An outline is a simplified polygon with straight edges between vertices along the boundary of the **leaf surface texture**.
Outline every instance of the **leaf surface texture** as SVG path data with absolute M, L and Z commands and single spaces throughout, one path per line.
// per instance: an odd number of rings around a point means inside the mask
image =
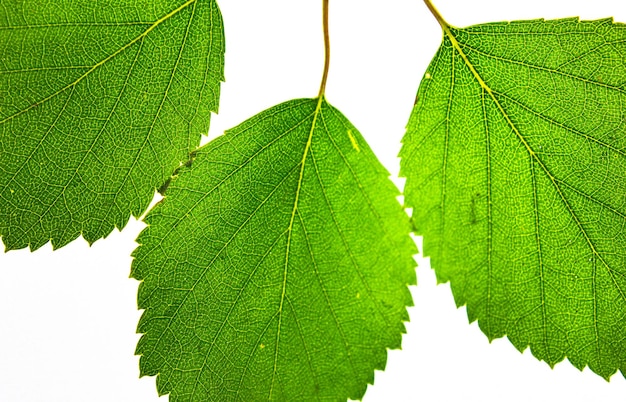
M 10 0 L 0 3 L 0 233 L 7 249 L 29 248 L 36 249 L 51 240 L 54 248 L 61 247 L 80 235 L 92 242 L 125 225 L 131 215 L 138 216 L 145 211 L 156 190 L 199 143 L 201 135 L 207 133 L 211 111 L 217 111 L 220 82 L 223 78 L 224 37 L 221 16 L 214 0 L 148 0 L 125 2 L 65 0 L 51 2 Z
M 286 401 L 343 400 L 362 397 L 375 369 L 384 369 L 387 348 L 399 348 L 411 298 L 406 285 L 415 283 L 413 254 L 417 251 L 409 235 L 409 220 L 395 198 L 398 192 L 358 131 L 332 105 L 314 98 L 288 101 L 262 112 L 197 151 L 191 164 L 182 168 L 165 191 L 165 199 L 146 216 L 147 227 L 139 237 L 131 275 L 141 281 L 137 303 L 144 311 L 137 330 L 143 335 L 137 347 L 142 375 L 157 375 L 157 387 L 161 394 L 170 393 L 171 401 L 277 400 Z
M 470 321 L 477 320 L 484 333 L 491 339 L 506 335 L 520 351 L 529 345 L 534 355 L 552 365 L 567 357 L 578 369 L 586 366 L 607 379 L 618 369 L 626 373 L 626 184 L 625 87 L 626 27 L 609 19 L 585 22 L 573 18 L 549 21 L 539 20 L 479 25 L 463 29 L 450 28 L 421 83 L 416 104 L 403 142 L 401 174 L 407 177 L 406 198 L 418 234 L 424 234 L 424 248 L 441 282 L 450 281 L 457 305 L 466 305 Z

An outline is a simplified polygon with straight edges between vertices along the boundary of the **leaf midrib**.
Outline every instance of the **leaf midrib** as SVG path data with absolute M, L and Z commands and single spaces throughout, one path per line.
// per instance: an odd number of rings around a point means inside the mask
M 295 197 L 289 224 L 287 230 L 288 235 L 287 239 L 285 257 L 285 262 L 283 272 L 283 279 L 280 302 L 278 312 L 278 324 L 272 377 L 268 400 L 272 400 L 272 396 L 274 388 L 274 382 L 277 375 L 278 356 L 282 319 L 282 313 L 286 291 L 287 278 L 289 258 L 291 242 L 293 230 L 293 224 L 296 216 L 303 179 L 306 162 L 310 149 L 314 132 L 324 99 L 323 94 L 317 98 L 317 102 L 313 117 L 313 119 L 303 154 L 300 164 L 300 170 Z

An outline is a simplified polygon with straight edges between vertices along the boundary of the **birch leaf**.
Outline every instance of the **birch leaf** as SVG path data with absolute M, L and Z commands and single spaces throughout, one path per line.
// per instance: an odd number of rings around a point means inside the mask
M 441 282 L 450 281 L 457 305 L 466 305 L 470 321 L 476 320 L 489 339 L 505 336 L 521 351 L 529 346 L 536 357 L 553 365 L 567 357 L 579 370 L 586 366 L 607 379 L 618 370 L 626 373 L 626 137 L 624 133 L 626 109 L 626 27 L 609 19 L 582 22 L 577 19 L 498 22 L 458 30 L 443 22 L 444 40 L 423 79 L 402 148 L 402 173 L 406 178 L 406 203 L 413 208 L 413 221 L 418 234 L 424 234 L 424 248 Z
M 208 131 L 210 113 L 217 110 L 220 82 L 223 78 L 224 37 L 220 13 L 214 0 L 137 0 L 128 2 L 81 0 L 62 0 L 53 2 L 4 0 L 0 6 L 0 233 L 7 250 L 29 247 L 34 250 L 51 240 L 53 247 L 61 247 L 81 235 L 90 243 L 109 234 L 114 227 L 123 228 L 132 214 L 137 217 L 145 211 L 155 192 L 199 143 L 201 135 Z
M 399 348 L 407 315 L 406 308 L 412 301 L 406 285 L 415 283 L 414 262 L 415 245 L 409 236 L 409 220 L 395 198 L 398 192 L 358 131 L 337 110 L 321 99 L 292 100 L 264 111 L 197 151 L 190 165 L 182 168 L 166 189 L 164 199 L 145 218 L 149 226 L 140 234 L 131 276 L 141 280 L 138 303 L 144 311 L 137 330 L 143 335 L 137 347 L 142 375 L 156 375 L 159 394 L 169 393 L 171 401 L 343 400 L 361 398 L 376 369 L 384 369 L 387 348 Z

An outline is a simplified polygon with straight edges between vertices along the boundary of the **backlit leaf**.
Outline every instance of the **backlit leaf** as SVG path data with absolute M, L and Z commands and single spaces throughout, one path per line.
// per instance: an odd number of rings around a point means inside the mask
M 122 2 L 99 0 L 22 1 L 3 0 L 0 6 L 0 234 L 7 249 L 38 248 L 50 240 L 55 248 L 63 246 L 80 235 L 92 242 L 125 225 L 131 215 L 138 216 L 145 211 L 156 190 L 199 143 L 201 135 L 208 131 L 210 112 L 217 110 L 220 82 L 223 77 L 224 38 L 220 13 L 214 0 L 139 0 Z
M 406 203 L 413 208 L 413 218 L 417 233 L 424 235 L 424 248 L 441 282 L 450 281 L 457 305 L 466 305 L 470 321 L 476 320 L 489 339 L 506 335 L 520 351 L 530 346 L 534 356 L 552 365 L 567 357 L 578 369 L 587 366 L 606 379 L 619 369 L 626 373 L 626 111 L 625 83 L 626 27 L 607 19 L 589 22 L 568 19 L 551 21 L 538 20 L 480 25 L 462 29 L 445 27 L 444 41 L 423 79 L 402 149 L 402 175 L 406 175 Z
M 385 368 L 386 348 L 399 348 L 411 297 L 406 286 L 415 282 L 413 254 L 417 251 L 409 235 L 409 220 L 395 198 L 398 192 L 358 131 L 331 105 L 315 98 L 290 101 L 266 110 L 197 151 L 190 165 L 182 168 L 165 191 L 165 198 L 145 218 L 149 226 L 140 234 L 131 276 L 141 280 L 138 303 L 144 311 L 137 330 L 143 334 L 138 347 L 142 375 L 156 375 L 159 393 L 170 393 L 170 401 L 343 400 L 362 397 L 376 370 Z

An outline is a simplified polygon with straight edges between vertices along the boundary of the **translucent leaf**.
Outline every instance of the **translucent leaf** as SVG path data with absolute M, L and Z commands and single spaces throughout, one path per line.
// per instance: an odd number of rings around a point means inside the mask
M 552 365 L 567 357 L 578 369 L 586 366 L 607 379 L 618 369 L 626 373 L 626 190 L 625 83 L 626 27 L 609 19 L 582 23 L 575 18 L 551 21 L 538 20 L 480 25 L 462 29 L 444 27 L 444 41 L 423 79 L 402 149 L 402 174 L 406 176 L 406 203 L 412 208 L 415 231 L 424 235 L 424 252 L 429 256 L 440 281 L 450 281 L 457 305 L 466 305 L 470 322 L 477 319 L 481 329 L 491 339 L 506 335 L 520 351 L 529 346 L 536 357 Z
M 384 369 L 387 348 L 399 348 L 407 314 L 405 307 L 413 303 L 406 285 L 415 283 L 413 254 L 416 250 L 411 238 L 408 218 L 394 197 L 399 194 L 357 130 L 332 106 L 315 98 L 290 101 L 266 110 L 197 151 L 190 165 L 182 168 L 165 191 L 165 199 L 146 216 L 148 226 L 138 239 L 140 247 L 135 251 L 132 276 L 141 280 L 138 303 L 144 311 L 137 330 L 144 334 L 137 347 L 142 375 L 156 375 L 159 394 L 170 393 L 170 401 L 342 400 L 362 397 L 375 369 Z
M 52 2 L 3 0 L 0 6 L 0 233 L 7 249 L 38 248 L 50 240 L 55 248 L 61 247 L 80 235 L 92 242 L 125 225 L 131 214 L 138 216 L 145 211 L 156 190 L 199 143 L 201 135 L 208 131 L 210 112 L 217 110 L 220 81 L 223 77 L 224 38 L 220 13 L 214 0 L 152 0 L 125 2 L 66 0 Z

